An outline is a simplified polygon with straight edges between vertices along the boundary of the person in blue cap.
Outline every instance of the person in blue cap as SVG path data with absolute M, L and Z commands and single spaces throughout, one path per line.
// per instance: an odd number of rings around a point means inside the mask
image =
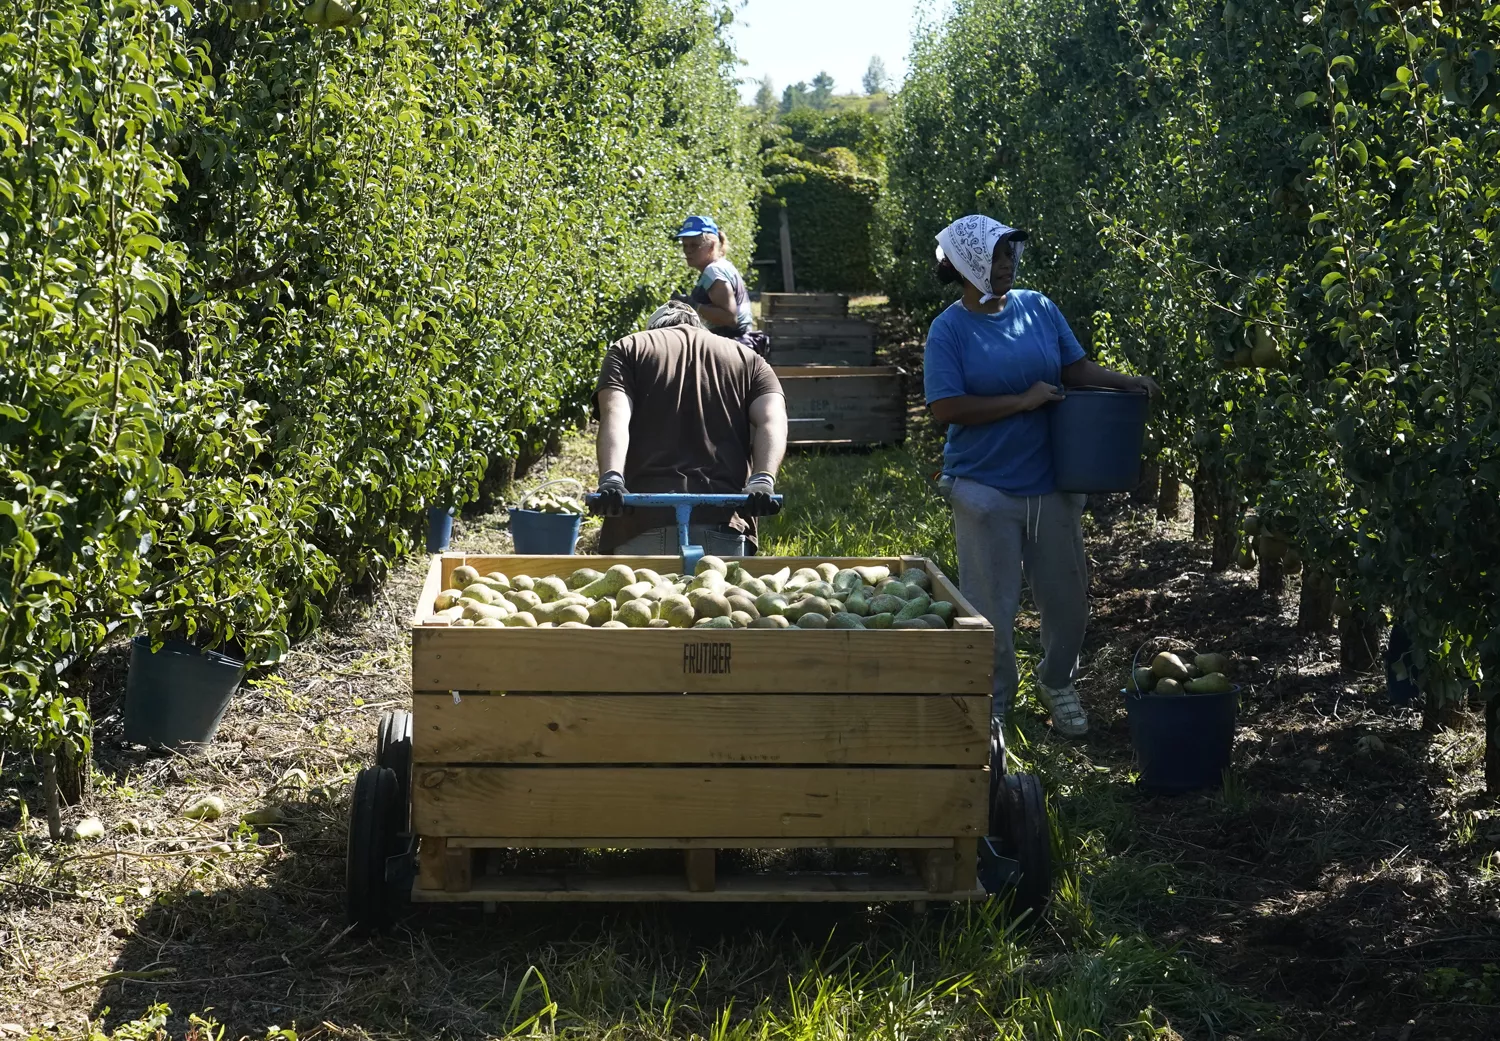
M 700 272 L 699 280 L 688 297 L 673 296 L 691 304 L 711 333 L 734 340 L 764 358 L 769 355 L 769 341 L 765 334 L 754 329 L 749 291 L 739 271 L 726 257 L 727 238 L 712 217 L 690 215 L 676 233 L 687 263 Z

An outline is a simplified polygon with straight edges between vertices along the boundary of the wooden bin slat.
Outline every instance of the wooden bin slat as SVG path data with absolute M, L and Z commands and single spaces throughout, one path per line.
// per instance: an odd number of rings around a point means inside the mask
M 775 366 L 826 365 L 872 366 L 875 360 L 874 346 L 848 345 L 824 345 L 801 343 L 786 343 L 780 344 L 773 342 L 770 351 L 770 359 Z
M 632 850 L 713 848 L 718 849 L 789 849 L 793 848 L 913 850 L 930 849 L 953 849 L 958 840 L 952 837 L 868 836 L 764 838 L 737 836 L 721 836 L 710 838 L 596 836 L 585 838 L 574 837 L 488 836 L 451 836 L 444 839 L 431 839 L 433 843 L 446 842 L 446 847 L 531 849 L 535 848 Z
M 413 690 L 626 692 L 769 693 L 811 689 L 839 693 L 985 694 L 991 689 L 992 630 L 790 630 L 445 628 L 426 627 L 413 631 Z
M 764 293 L 761 297 L 763 319 L 798 316 L 842 318 L 847 317 L 849 301 L 848 294 L 828 293 Z
M 897 366 L 859 366 L 808 365 L 775 367 L 786 399 L 789 422 L 789 444 L 861 443 L 866 444 L 898 444 L 906 437 L 906 410 L 904 372 Z
M 774 365 L 809 365 L 824 364 L 858 366 L 872 366 L 875 358 L 875 330 L 872 324 L 861 319 L 835 318 L 792 317 L 767 319 L 764 323 L 764 330 L 770 339 L 770 358 Z
M 434 557 L 431 568 L 441 576 L 435 583 L 430 576 L 413 620 L 412 688 L 419 692 L 459 691 L 769 693 L 816 690 L 831 693 L 984 695 L 990 692 L 993 630 L 932 562 L 916 557 L 830 559 L 839 566 L 884 565 L 897 573 L 910 567 L 927 569 L 935 589 L 957 605 L 953 630 L 778 630 L 458 628 L 423 624 L 434 612 L 432 596 L 449 583 L 454 569 L 465 562 L 483 573 L 500 570 L 508 574 L 567 575 L 584 566 L 604 567 L 617 562 L 667 573 L 681 566 L 678 557 L 484 556 L 446 554 Z M 812 565 L 829 558 L 746 557 L 741 563 L 752 575 Z
M 521 835 L 575 837 L 633 835 L 644 838 L 688 835 L 706 837 L 746 835 L 808 837 L 896 835 L 971 837 L 984 833 L 989 772 L 985 769 L 917 768 L 626 767 L 419 767 L 413 777 L 413 828 L 423 836 Z
M 577 872 L 515 877 L 499 876 L 475 880 L 472 890 L 463 894 L 415 888 L 411 897 L 418 902 L 466 901 L 545 902 L 781 902 L 800 901 L 876 903 L 925 900 L 936 895 L 920 877 L 889 875 L 825 874 L 721 876 L 712 891 L 692 892 L 682 876 L 648 875 L 629 877 L 599 877 Z M 943 899 L 968 900 L 982 899 L 986 894 L 976 887 L 941 894 Z
M 747 695 L 561 694 L 464 695 L 458 704 L 448 694 L 417 694 L 414 698 L 413 755 L 419 763 L 560 764 L 713 764 L 724 763 L 981 766 L 987 762 L 990 701 L 988 696 L 780 694 Z
M 874 344 L 876 331 L 873 323 L 860 318 L 798 317 L 770 318 L 763 323 L 765 332 L 774 340 L 779 337 L 787 341 L 795 340 L 826 343 Z

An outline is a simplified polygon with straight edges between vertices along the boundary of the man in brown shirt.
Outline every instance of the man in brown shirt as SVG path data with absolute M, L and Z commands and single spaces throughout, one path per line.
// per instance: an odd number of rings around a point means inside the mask
M 654 313 L 645 332 L 626 336 L 607 348 L 594 398 L 601 418 L 596 450 L 601 477 L 599 492 L 606 515 L 599 548 L 604 554 L 675 555 L 679 547 L 675 516 L 670 509 L 621 510 L 619 498 L 623 493 L 740 493 L 769 500 L 787 440 L 787 416 L 781 384 L 766 361 L 739 343 L 707 332 L 691 307 L 674 301 Z M 735 510 L 700 508 L 693 511 L 689 537 L 711 555 L 742 556 L 756 551 L 754 519 Z

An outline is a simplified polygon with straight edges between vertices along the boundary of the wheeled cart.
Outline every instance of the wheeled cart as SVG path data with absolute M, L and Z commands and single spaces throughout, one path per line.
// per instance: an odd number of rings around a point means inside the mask
M 399 902 L 642 901 L 962 901 L 1009 895 L 1016 911 L 1041 912 L 1051 888 L 1050 828 L 1040 784 L 1031 775 L 1006 775 L 990 731 L 992 629 L 934 564 L 919 557 L 831 560 L 840 568 L 877 565 L 926 571 L 934 592 L 957 607 L 949 629 L 454 628 L 435 619 L 435 599 L 463 563 L 485 572 L 565 577 L 584 565 L 620 564 L 666 573 L 684 566 L 677 557 L 474 556 L 435 556 L 412 623 L 412 709 L 388 714 L 380 726 L 376 760 L 355 782 L 348 851 L 348 913 L 354 925 L 378 929 Z M 720 852 L 808 848 L 892 850 L 888 857 L 836 855 L 823 859 L 847 863 L 788 871 L 757 870 L 755 856 Z M 748 556 L 741 567 L 756 576 L 826 561 Z M 570 856 L 557 851 L 657 851 L 634 860 L 593 852 Z

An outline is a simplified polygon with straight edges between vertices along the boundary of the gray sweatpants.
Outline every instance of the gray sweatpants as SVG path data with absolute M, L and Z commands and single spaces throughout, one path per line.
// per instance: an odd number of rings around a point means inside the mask
M 957 479 L 951 493 L 962 593 L 993 625 L 995 634 L 993 712 L 996 720 L 1003 720 L 1013 703 L 1019 684 L 1014 645 L 1014 620 L 1019 610 L 1023 571 L 1041 616 L 1041 639 L 1044 656 L 1036 678 L 1048 687 L 1063 688 L 1073 681 L 1088 621 L 1088 574 L 1080 519 L 1086 496 L 1062 493 L 1020 498 L 968 479 Z

